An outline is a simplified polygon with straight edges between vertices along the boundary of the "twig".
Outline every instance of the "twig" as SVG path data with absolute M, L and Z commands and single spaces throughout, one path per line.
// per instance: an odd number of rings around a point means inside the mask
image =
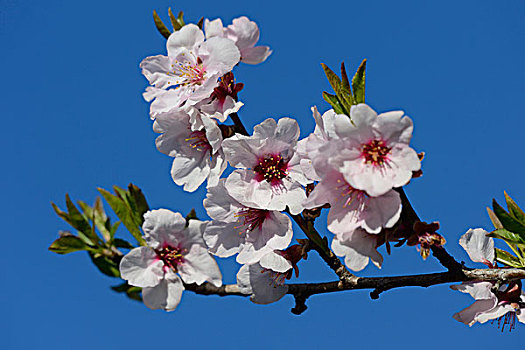
M 244 126 L 237 113 L 231 113 L 230 116 L 235 126 L 235 131 L 243 135 L 248 136 L 249 136 L 249 134 Z

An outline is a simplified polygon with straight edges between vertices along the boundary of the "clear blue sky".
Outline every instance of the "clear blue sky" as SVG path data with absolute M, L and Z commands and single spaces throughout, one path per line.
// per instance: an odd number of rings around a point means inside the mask
M 511 333 L 502 333 L 493 325 L 467 327 L 451 319 L 452 314 L 472 303 L 471 298 L 443 287 L 401 289 L 384 293 L 378 301 L 371 301 L 366 291 L 311 297 L 308 309 L 300 318 L 289 313 L 294 301 L 290 296 L 270 306 L 257 306 L 242 298 L 201 297 L 185 292 L 181 306 L 173 313 L 153 311 L 108 289 L 117 282 L 98 273 L 84 253 L 59 256 L 46 251 L 60 229 L 69 229 L 52 211 L 50 200 L 64 206 L 64 193 L 92 203 L 98 187 L 125 186 L 131 181 L 143 188 L 152 208 L 164 207 L 186 213 L 192 206 L 204 218 L 201 202 L 204 190 L 188 195 L 173 183 L 169 174 L 171 159 L 155 150 L 147 104 L 140 98 L 146 83 L 137 66 L 145 56 L 163 53 L 165 40 L 157 33 L 150 14 L 154 8 L 167 20 L 167 7 L 185 11 L 188 20 L 221 17 L 225 23 L 243 14 L 258 22 L 262 32 L 261 41 L 275 51 L 266 63 L 258 66 L 242 65 L 235 70 L 237 79 L 246 85 L 240 96 L 245 105 L 239 113 L 249 128 L 268 117 L 290 116 L 299 120 L 303 137 L 312 131 L 311 105 L 327 110 L 320 93 L 329 89 L 319 62 L 336 68 L 343 59 L 352 72 L 363 58 L 368 58 L 367 102 L 378 111 L 404 109 L 415 121 L 414 148 L 427 154 L 423 164 L 424 176 L 408 186 L 407 191 L 420 215 L 428 221 L 439 220 L 449 249 L 459 260 L 469 260 L 456 241 L 470 227 L 490 227 L 485 208 L 494 196 L 502 202 L 504 189 L 525 206 L 523 139 L 525 127 L 525 1 L 505 1 L 207 1 L 32 1 L 0 0 L 0 26 L 2 81 L 1 88 L 3 126 L 0 130 L 3 235 L 0 342 L 1 349 L 80 349 L 240 347 L 262 348 L 392 347 L 437 349 L 466 347 L 505 348 L 523 339 L 524 324 Z M 432 257 L 424 263 L 414 248 L 400 248 L 387 258 L 381 272 L 370 266 L 361 275 L 396 274 L 443 271 Z M 301 266 L 302 281 L 329 281 L 335 278 L 314 253 Z M 231 259 L 220 261 L 226 283 L 232 283 L 238 266 Z

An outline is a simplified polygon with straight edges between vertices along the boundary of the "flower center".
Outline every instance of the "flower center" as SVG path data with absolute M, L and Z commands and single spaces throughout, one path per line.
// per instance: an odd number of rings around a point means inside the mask
M 165 263 L 165 265 L 177 272 L 177 267 L 184 263 L 184 255 L 187 251 L 186 249 L 182 249 L 178 247 L 173 247 L 166 244 L 163 248 L 155 250 L 158 258 Z
M 277 154 L 270 154 L 259 158 L 257 165 L 253 169 L 257 174 L 257 180 L 260 182 L 265 180 L 273 185 L 277 185 L 280 184 L 282 179 L 288 175 L 288 162 L 285 161 L 281 155 Z
M 379 140 L 372 140 L 367 143 L 362 145 L 361 155 L 364 159 L 366 164 L 371 164 L 375 166 L 382 166 L 388 159 L 388 155 L 392 148 L 387 147 L 385 141 Z
M 252 231 L 256 229 L 261 229 L 263 223 L 268 217 L 270 212 L 268 210 L 264 210 L 252 208 L 245 207 L 239 211 L 235 215 L 241 224 L 240 226 L 236 227 L 237 228 L 243 227 L 245 229 L 239 233 L 241 234 L 244 232 L 248 232 Z
M 189 143 L 191 147 L 199 151 L 210 151 L 212 148 L 208 141 L 206 137 L 206 134 L 204 130 L 197 130 L 199 131 L 194 131 L 190 133 L 189 137 L 184 140 Z
M 261 273 L 268 273 L 268 276 L 270 280 L 270 286 L 272 286 L 275 288 L 280 287 L 284 285 L 287 278 L 291 278 L 289 277 L 288 277 L 290 270 L 284 273 L 276 272 L 272 270 L 264 268 L 261 271 Z
M 205 79 L 206 72 L 200 59 L 201 58 L 197 58 L 197 63 L 192 63 L 191 61 L 177 62 L 171 65 L 172 70 L 174 70 L 170 73 L 182 79 L 179 85 L 183 86 L 188 85 L 202 85 Z

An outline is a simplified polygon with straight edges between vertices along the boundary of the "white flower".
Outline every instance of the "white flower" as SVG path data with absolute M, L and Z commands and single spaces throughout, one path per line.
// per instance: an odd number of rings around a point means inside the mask
M 304 204 L 305 208 L 310 209 L 322 206 L 326 203 L 330 203 L 330 210 L 328 216 L 328 229 L 340 237 L 350 234 L 356 229 L 361 227 L 369 233 L 378 234 L 382 228 L 391 228 L 399 219 L 401 212 L 401 200 L 398 193 L 392 190 L 378 197 L 370 197 L 364 191 L 358 190 L 349 185 L 342 174 L 336 170 L 328 168 L 323 175 L 322 179 L 315 187 Z
M 268 304 L 280 300 L 288 291 L 288 287 L 285 283 L 286 279 L 291 278 L 294 265 L 293 263 L 278 253 L 271 252 L 264 256 L 260 263 L 242 266 L 237 275 L 237 284 L 241 292 L 245 294 L 251 294 L 250 300 L 257 304 Z
M 160 209 L 147 212 L 144 216 L 143 228 L 147 245 L 133 249 L 122 258 L 120 265 L 121 276 L 131 285 L 143 288 L 142 292 L 145 305 L 152 309 L 174 310 L 180 302 L 184 287 L 183 282 L 189 284 L 195 283 L 199 285 L 207 281 L 218 287 L 222 285 L 222 277 L 216 262 L 207 252 L 202 236 L 206 223 L 196 220 L 190 220 L 186 228 L 186 221 L 180 213 L 175 213 L 165 209 Z
M 412 177 L 412 172 L 420 169 L 421 164 L 416 152 L 409 145 L 413 129 L 412 120 L 408 117 L 403 117 L 403 111 L 388 112 L 379 115 L 365 104 L 360 104 L 351 108 L 350 114 L 351 120 L 347 118 L 334 118 L 334 128 L 338 138 L 331 141 L 337 145 L 326 145 L 320 150 L 321 154 L 325 154 L 325 148 L 338 150 L 337 154 L 330 155 L 328 162 L 344 175 L 347 182 L 354 188 L 365 191 L 371 196 L 380 196 L 394 188 L 406 185 Z
M 177 185 L 183 185 L 185 191 L 194 192 L 207 178 L 209 186 L 215 186 L 227 165 L 225 161 L 221 147 L 222 139 L 221 131 L 213 120 L 190 107 L 186 109 L 159 114 L 154 124 L 154 131 L 163 134 L 156 138 L 156 145 L 159 151 L 175 158 L 172 165 L 171 174 L 174 181 Z
M 453 318 L 470 326 L 477 322 L 484 323 L 490 320 L 498 319 L 498 327 L 502 327 L 502 331 L 507 324 L 511 331 L 515 326 L 516 319 L 520 322 L 525 323 L 525 295 L 521 287 L 521 283 L 514 282 L 501 286 L 498 290 L 494 292 L 494 283 L 490 282 L 464 282 L 459 285 L 452 285 L 451 288 L 460 292 L 470 294 L 476 301 L 468 307 L 454 314 Z M 494 263 L 494 242 L 492 238 L 486 236 L 488 232 L 480 228 L 475 229 L 469 229 L 460 239 L 460 245 L 465 249 L 472 261 L 483 263 L 492 268 Z
M 335 236 L 332 242 L 331 248 L 336 255 L 345 257 L 345 265 L 355 271 L 359 271 L 365 268 L 368 264 L 370 259 L 372 260 L 373 264 L 379 268 L 382 266 L 383 258 L 381 254 L 377 250 L 378 242 L 381 236 L 374 234 L 370 234 L 362 229 L 357 229 L 351 233 L 341 237 Z
M 210 22 L 207 18 L 205 21 L 205 26 L 206 38 L 219 37 L 225 37 L 235 42 L 241 54 L 241 62 L 252 64 L 257 64 L 265 61 L 272 52 L 268 46 L 255 46 L 259 38 L 260 33 L 257 24 L 246 17 L 242 16 L 233 20 L 231 25 L 224 29 L 221 19 L 216 19 Z
M 278 123 L 271 118 L 254 127 L 254 135 L 250 137 L 237 134 L 223 142 L 223 149 L 227 160 L 231 166 L 238 168 L 227 178 L 225 186 L 229 194 L 239 202 L 248 207 L 261 209 L 282 211 L 288 206 L 292 214 L 299 214 L 303 209 L 302 204 L 306 198 L 303 186 L 309 182 L 302 173 L 298 157 L 293 157 L 299 133 L 299 127 L 295 120 L 288 118 L 281 118 Z
M 220 257 L 227 257 L 239 253 L 236 259 L 239 264 L 252 264 L 260 261 L 261 257 L 276 249 L 284 249 L 289 245 L 293 234 L 291 221 L 286 215 L 279 212 L 247 207 L 241 204 L 229 195 L 224 186 L 223 178 L 216 187 L 209 187 L 207 197 L 203 202 L 208 214 L 213 220 L 208 225 L 204 234 L 204 239 L 209 248 L 209 252 Z
M 240 61 L 240 53 L 233 41 L 225 38 L 215 37 L 205 41 L 203 32 L 194 24 L 189 24 L 171 34 L 167 41 L 167 48 L 168 56 L 159 55 L 148 57 L 142 61 L 140 65 L 143 73 L 151 84 L 157 89 L 149 89 L 144 96 L 149 101 L 155 98 L 161 100 L 160 104 L 169 106 L 173 109 L 179 109 L 183 104 L 193 105 L 209 97 L 216 86 L 219 78 L 231 70 Z M 161 91 L 169 89 L 169 92 Z
M 297 153 L 300 159 L 300 163 L 304 174 L 309 180 L 316 181 L 321 181 L 321 176 L 317 173 L 313 164 L 314 161 L 323 161 L 325 165 L 328 158 L 326 153 L 320 153 L 320 149 L 330 140 L 334 138 L 338 138 L 335 132 L 335 119 L 340 118 L 349 118 L 345 115 L 337 115 L 333 109 L 329 110 L 322 115 L 319 113 L 317 107 L 313 106 L 311 109 L 316 125 L 313 133 L 307 137 L 297 142 Z M 320 163 L 318 167 L 323 173 L 323 167 Z

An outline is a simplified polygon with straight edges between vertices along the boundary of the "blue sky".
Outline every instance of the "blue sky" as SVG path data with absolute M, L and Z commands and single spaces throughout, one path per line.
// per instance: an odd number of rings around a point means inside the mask
M 84 253 L 59 256 L 46 251 L 58 231 L 69 227 L 52 213 L 51 200 L 63 207 L 65 193 L 88 202 L 94 201 L 97 187 L 125 186 L 131 181 L 143 189 L 152 208 L 166 207 L 183 213 L 195 206 L 200 217 L 205 217 L 201 202 L 205 192 L 185 193 L 172 182 L 169 172 L 172 160 L 155 150 L 147 103 L 140 98 L 146 83 L 137 65 L 146 56 L 165 53 L 164 39 L 157 33 L 150 15 L 154 8 L 167 20 L 167 7 L 185 11 L 187 20 L 221 17 L 225 23 L 243 14 L 260 24 L 262 44 L 271 46 L 275 53 L 263 65 L 236 67 L 235 77 L 246 85 L 239 98 L 246 104 L 239 113 L 249 129 L 266 118 L 289 116 L 298 119 L 304 137 L 314 129 L 309 107 L 329 108 L 320 95 L 329 88 L 320 65 L 322 61 L 335 69 L 343 59 L 351 72 L 367 57 L 367 102 L 378 111 L 404 109 L 415 121 L 413 147 L 427 153 L 423 164 L 424 176 L 408 186 L 407 192 L 422 219 L 440 221 L 447 249 L 460 260 L 469 260 L 456 241 L 469 227 L 491 228 L 485 209 L 493 197 L 503 202 L 503 189 L 525 206 L 523 141 L 525 98 L 525 3 L 521 1 L 276 1 L 215 1 L 183 2 L 161 1 L 28 1 L 0 0 L 0 38 L 2 45 L 2 113 L 4 120 L 0 140 L 3 161 L 1 210 L 4 227 L 4 248 L 0 258 L 2 270 L 0 345 L 3 349 L 53 348 L 62 349 L 170 347 L 297 347 L 308 348 L 389 346 L 432 349 L 463 346 L 504 347 L 517 344 L 525 325 L 518 325 L 514 333 L 502 332 L 494 325 L 467 327 L 453 320 L 450 315 L 473 302 L 469 297 L 440 286 L 427 289 L 409 288 L 387 292 L 374 302 L 365 291 L 311 297 L 308 310 L 300 317 L 290 314 L 291 296 L 269 306 L 257 306 L 242 298 L 201 297 L 187 292 L 175 313 L 155 312 L 108 289 L 118 283 L 98 273 Z M 361 275 L 389 275 L 443 271 L 433 258 L 423 261 L 415 249 L 403 247 L 386 257 L 382 271 L 369 266 Z M 334 275 L 313 252 L 301 266 L 301 281 L 334 281 Z M 232 284 L 238 266 L 231 258 L 219 262 L 226 282 Z

